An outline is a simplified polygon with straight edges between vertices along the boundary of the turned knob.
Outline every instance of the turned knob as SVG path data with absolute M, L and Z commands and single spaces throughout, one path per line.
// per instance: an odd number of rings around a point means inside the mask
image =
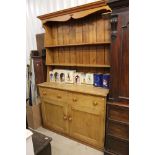
M 73 102 L 76 102 L 78 100 L 75 98 L 73 98 Z
M 43 95 L 46 95 L 46 91 L 43 91 Z
M 72 121 L 72 117 L 69 117 L 68 120 L 71 121 Z
M 93 104 L 95 107 L 98 103 L 97 102 L 93 102 Z
M 65 120 L 67 120 L 67 116 L 65 114 L 63 118 Z
M 59 95 L 58 94 L 57 98 L 61 99 L 61 96 Z

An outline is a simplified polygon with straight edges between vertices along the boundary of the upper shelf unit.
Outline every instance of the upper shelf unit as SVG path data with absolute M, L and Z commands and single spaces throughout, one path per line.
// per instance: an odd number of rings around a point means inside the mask
M 37 17 L 42 21 L 45 32 L 45 40 L 44 45 L 46 49 L 46 66 L 54 66 L 59 67 L 63 66 L 67 68 L 68 67 L 83 68 L 81 69 L 89 68 L 89 67 L 94 69 L 98 68 L 103 72 L 103 68 L 110 69 L 110 50 L 111 38 L 110 33 L 111 35 L 110 19 L 108 15 L 111 11 L 110 7 L 105 3 L 107 2 L 103 1 L 99 1 L 68 9 L 67 9 Z

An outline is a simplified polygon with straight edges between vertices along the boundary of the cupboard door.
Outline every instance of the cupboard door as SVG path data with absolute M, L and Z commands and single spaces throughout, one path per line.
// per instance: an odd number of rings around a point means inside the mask
M 129 100 L 129 13 L 128 8 L 127 10 L 116 14 L 118 15 L 117 19 L 117 25 L 117 29 L 112 31 L 113 36 L 111 42 L 111 75 L 110 94 L 110 99 L 117 101 L 120 101 Z M 116 34 L 113 32 L 117 32 Z
M 69 122 L 69 129 L 70 136 L 71 136 L 82 141 L 99 148 L 103 148 L 104 140 L 104 135 L 105 125 L 104 127 L 105 118 L 104 113 L 105 115 L 104 109 L 105 111 L 104 107 L 102 109 L 101 106 L 97 107 L 98 106 L 90 106 L 92 105 L 91 101 L 89 106 L 88 103 L 85 104 L 85 101 L 87 102 L 87 100 L 83 100 L 83 102 L 79 103 L 79 102 L 70 104 L 70 109 L 68 118 Z M 104 105 L 104 101 L 103 104 Z M 82 95 L 81 96 L 82 98 Z M 84 95 L 83 96 L 84 98 Z
M 49 99 L 51 100 L 46 99 L 42 99 L 42 109 L 43 123 L 45 127 L 49 128 L 61 133 L 68 133 L 68 129 L 67 112 L 67 104 L 63 102 L 53 100 Z

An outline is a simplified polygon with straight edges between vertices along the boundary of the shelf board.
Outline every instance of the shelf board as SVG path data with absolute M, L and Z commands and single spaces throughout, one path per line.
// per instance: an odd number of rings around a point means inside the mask
M 45 65 L 52 66 L 65 66 L 78 67 L 93 67 L 106 68 L 110 68 L 110 65 L 101 65 L 87 64 L 56 64 L 52 63 L 54 64 L 47 64 Z
M 112 102 L 108 101 L 107 104 L 111 106 L 116 106 L 124 108 L 129 108 L 129 104 L 128 101 L 120 102 Z
M 119 124 L 128 125 L 130 124 L 127 122 L 119 121 L 114 119 L 108 118 L 109 121 L 114 122 Z
M 57 45 L 50 45 L 46 46 L 45 44 L 45 48 L 52 48 L 61 47 L 65 47 L 78 46 L 92 45 L 109 45 L 112 43 L 110 42 L 96 42 L 94 43 L 83 43 L 75 44 L 71 44 Z
M 112 155 L 118 155 L 112 152 L 109 152 L 112 150 L 104 150 L 104 152 L 109 154 Z
M 113 135 L 108 133 L 107 136 L 113 137 L 114 138 L 128 143 L 129 141 L 129 140 L 124 138 Z

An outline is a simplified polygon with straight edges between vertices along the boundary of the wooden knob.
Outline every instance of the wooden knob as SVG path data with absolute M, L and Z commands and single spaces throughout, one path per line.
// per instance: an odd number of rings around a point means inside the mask
M 72 117 L 69 117 L 68 120 L 71 121 L 72 121 Z
M 67 120 L 67 116 L 65 114 L 63 118 L 65 120 Z
M 93 102 L 93 104 L 95 107 L 98 103 L 97 102 Z
M 78 100 L 75 98 L 73 98 L 73 102 L 76 102 Z
M 46 95 L 46 91 L 43 91 L 43 95 Z
M 61 99 L 62 98 L 59 94 L 57 97 L 57 98 Z

